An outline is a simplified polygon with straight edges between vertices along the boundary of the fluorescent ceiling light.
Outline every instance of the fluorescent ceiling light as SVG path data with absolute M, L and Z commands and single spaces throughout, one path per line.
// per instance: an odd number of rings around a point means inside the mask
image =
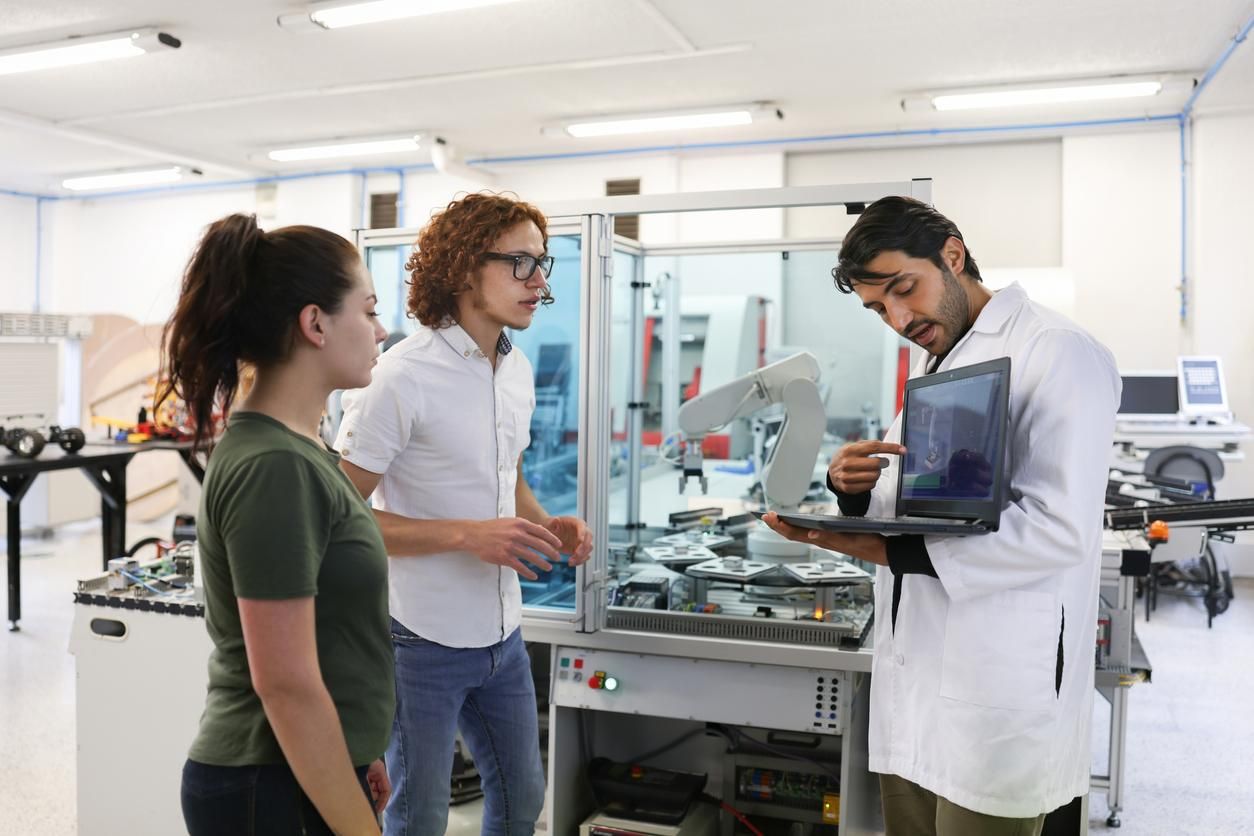
M 1163 82 L 1156 80 L 1112 82 L 1069 84 L 1065 85 L 1010 88 L 992 90 L 938 94 L 931 97 L 932 108 L 939 111 L 1052 104 L 1155 96 L 1163 90 Z
M 96 36 L 66 39 L 61 41 L 21 47 L 0 51 L 0 75 L 88 63 L 141 55 L 160 46 L 178 48 L 182 43 L 169 34 L 147 29 Z
M 782 114 L 772 107 L 755 104 L 693 111 L 628 116 L 572 121 L 565 123 L 561 130 L 573 137 L 583 138 L 733 126 L 745 125 L 769 117 L 782 118 Z
M 419 149 L 419 134 L 403 137 L 349 141 L 273 150 L 268 153 L 269 159 L 279 162 L 301 161 L 342 157 L 358 157 L 378 154 L 412 152 Z
M 294 29 L 311 28 L 311 24 L 324 29 L 335 29 L 359 25 L 482 7 L 517 1 L 513 0 L 373 0 L 369 2 L 346 2 L 342 0 L 332 0 L 332 2 L 316 3 L 303 12 L 280 15 L 277 21 L 281 27 Z
M 172 167 L 166 167 L 69 178 L 62 181 L 62 187 L 69 190 L 76 191 L 115 188 L 163 183 L 176 181 L 182 179 L 182 169 L 176 166 Z

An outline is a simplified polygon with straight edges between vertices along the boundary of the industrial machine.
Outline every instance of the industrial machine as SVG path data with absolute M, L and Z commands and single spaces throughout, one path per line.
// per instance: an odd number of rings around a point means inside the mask
M 670 515 L 676 530 L 645 542 L 634 562 L 629 554 L 620 561 L 621 579 L 610 591 L 607 627 L 712 636 L 733 634 L 746 639 L 799 641 L 857 648 L 863 644 L 873 615 L 870 574 L 842 557 L 784 539 L 748 515 L 725 516 L 718 508 Z M 782 422 L 761 466 L 762 509 L 796 510 L 810 490 L 824 436 L 826 418 L 817 387 L 820 371 L 816 357 L 801 351 L 699 395 L 681 406 L 678 416 L 684 440 L 679 486 L 681 494 L 694 479 L 704 493 L 709 490 L 702 447 L 703 438 L 733 421 L 765 411 L 782 412 Z
M 609 198 L 545 206 L 556 300 L 528 330 L 508 335 L 536 370 L 537 402 L 522 465 L 528 484 L 549 513 L 575 513 L 587 521 L 597 547 L 589 562 L 544 584 L 523 585 L 523 638 L 551 649 L 547 735 L 548 773 L 546 813 L 537 829 L 552 834 L 686 832 L 654 829 L 684 825 L 601 820 L 588 778 L 594 758 L 710 776 L 705 792 L 727 803 L 771 806 L 748 819 L 796 824 L 805 833 L 838 826 L 843 836 L 876 832 L 878 789 L 866 767 L 866 725 L 871 653 L 864 644 L 874 612 L 871 577 L 864 566 L 812 546 L 772 555 L 751 512 L 784 507 L 816 512 L 831 508 L 822 480 L 829 452 L 892 414 L 901 359 L 900 338 L 838 301 L 827 277 L 840 239 L 750 239 L 654 245 L 615 236 L 616 217 L 750 210 L 765 214 L 814 208 L 842 218 L 889 194 L 930 201 L 930 180 L 898 182 Z M 832 774 L 815 778 L 804 763 L 785 769 L 761 751 L 738 753 L 758 760 L 740 764 L 740 798 L 727 798 L 725 747 L 704 737 L 710 723 L 739 728 L 768 744 L 786 732 L 820 742 Z M 417 230 L 363 230 L 357 238 L 381 296 L 399 298 L 406 276 L 399 268 Z M 728 811 L 698 803 L 687 816 L 716 813 L 719 827 L 752 833 Z M 696 735 L 658 761 L 632 758 L 677 735 Z M 677 489 L 677 471 L 688 471 L 684 494 Z M 784 304 L 820 296 L 824 304 Z M 840 382 L 825 391 L 819 378 Z M 767 799 L 767 780 L 780 791 Z M 685 462 L 676 441 L 685 438 Z

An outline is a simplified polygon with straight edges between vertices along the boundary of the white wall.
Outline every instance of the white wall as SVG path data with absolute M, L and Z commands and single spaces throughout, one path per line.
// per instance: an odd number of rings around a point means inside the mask
M 512 192 L 522 199 L 537 204 L 604 197 L 606 180 L 640 178 L 642 194 L 666 194 L 679 190 L 679 164 L 674 156 L 627 156 L 604 159 L 575 159 L 553 162 L 501 165 L 488 172 L 492 179 L 471 180 L 432 172 L 411 172 L 406 175 L 404 226 L 421 227 L 435 210 L 441 209 L 460 194 L 483 189 Z M 659 218 L 647 216 L 641 222 L 641 235 L 646 241 L 674 241 L 673 221 L 659 222 Z
M 142 323 L 164 322 L 174 307 L 183 269 L 206 224 L 233 211 L 254 211 L 252 189 L 243 190 L 175 193 L 124 199 L 58 201 L 47 206 L 46 234 L 51 236 L 52 252 L 44 271 L 51 293 L 49 310 L 61 313 L 119 313 Z
M 1064 138 L 1062 187 L 1063 263 L 1075 280 L 1075 319 L 1111 349 L 1122 369 L 1173 368 L 1181 347 L 1176 286 L 1179 282 L 1180 246 L 1180 194 L 1178 133 L 1173 129 L 1139 133 Z
M 163 322 L 173 309 L 184 268 L 207 224 L 233 212 L 258 213 L 260 222 L 267 227 L 301 223 L 321 226 L 350 237 L 360 213 L 360 177 L 340 176 L 280 182 L 274 186 L 274 200 L 258 202 L 258 190 L 251 185 L 219 191 L 160 192 L 135 197 L 92 200 L 62 200 L 45 205 L 45 237 L 51 241 L 51 252 L 44 265 L 46 293 L 50 293 L 48 311 L 71 313 L 119 313 L 143 323 Z
M 1189 353 L 1222 355 L 1232 410 L 1243 423 L 1254 424 L 1254 262 L 1250 241 L 1254 236 L 1254 208 L 1250 208 L 1254 187 L 1254 157 L 1251 153 L 1251 138 L 1254 134 L 1254 114 L 1235 117 L 1204 117 L 1196 121 L 1193 146 L 1195 226 L 1190 274 L 1192 293 L 1192 326 L 1183 347 Z M 1254 460 L 1230 465 L 1222 487 L 1224 497 L 1254 496 Z M 1254 444 L 1246 444 L 1246 457 L 1254 457 Z
M 0 287 L 4 295 L 0 302 L 0 311 L 30 311 L 35 309 L 36 277 L 36 199 L 0 195 L 0 251 L 4 254 L 3 263 L 0 267 Z
M 980 267 L 1052 267 L 1061 264 L 1061 144 L 1059 140 L 917 147 L 792 154 L 787 159 L 787 184 L 793 186 L 909 180 L 916 178 L 933 178 L 932 202 L 958 225 L 967 239 Z M 842 237 L 856 219 L 837 209 L 790 209 L 786 226 L 789 237 L 804 238 Z

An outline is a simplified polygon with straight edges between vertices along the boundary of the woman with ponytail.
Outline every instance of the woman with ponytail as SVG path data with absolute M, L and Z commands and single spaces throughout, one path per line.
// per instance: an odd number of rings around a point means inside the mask
M 330 391 L 367 386 L 385 333 L 375 315 L 376 295 L 361 259 L 350 242 L 326 230 L 298 225 L 264 233 L 252 216 L 232 215 L 209 226 L 185 272 L 177 308 L 165 328 L 163 343 L 166 390 L 185 399 L 196 425 L 196 444 L 211 448 L 197 523 L 207 627 L 213 642 L 206 707 L 183 774 L 182 805 L 191 836 L 226 834 L 378 834 L 377 814 L 391 793 L 382 764 L 394 713 L 394 675 L 387 606 L 387 557 L 374 517 L 317 433 L 322 408 Z M 231 409 L 243 364 L 253 369 L 255 383 L 234 414 Z M 224 434 L 212 440 L 213 415 L 229 415 Z

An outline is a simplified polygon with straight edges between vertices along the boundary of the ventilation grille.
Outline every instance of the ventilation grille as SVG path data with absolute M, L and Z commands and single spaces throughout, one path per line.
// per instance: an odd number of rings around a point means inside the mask
M 370 219 L 369 228 L 374 229 L 390 229 L 398 226 L 398 220 L 397 205 L 398 193 L 394 192 L 370 194 Z
M 70 334 L 70 317 L 62 315 L 23 313 L 2 313 L 0 317 L 0 336 L 7 337 L 64 337 Z
M 741 619 L 688 613 L 615 607 L 609 607 L 606 626 L 615 629 L 706 637 L 805 645 L 855 648 L 861 645 L 866 632 L 847 630 L 817 623 L 792 622 L 768 619 Z
M 613 234 L 634 240 L 639 240 L 639 215 L 615 215 Z M 640 178 L 632 179 L 610 180 L 606 182 L 606 196 L 640 195 Z

